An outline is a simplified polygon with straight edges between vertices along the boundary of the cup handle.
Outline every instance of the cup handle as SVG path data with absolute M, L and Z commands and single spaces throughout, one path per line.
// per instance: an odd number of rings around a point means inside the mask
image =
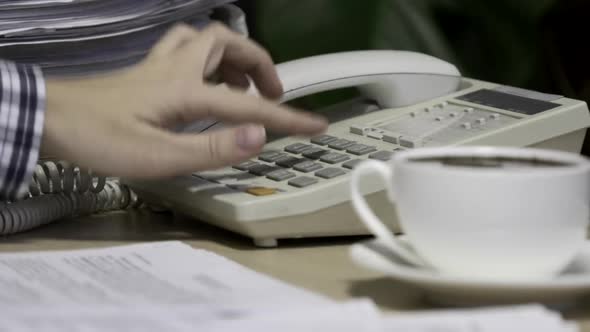
M 360 179 L 365 175 L 371 173 L 377 173 L 384 179 L 386 184 L 391 184 L 394 175 L 392 168 L 385 163 L 373 160 L 368 160 L 359 164 L 354 170 L 351 175 L 351 184 L 352 204 L 359 218 L 377 238 L 382 240 L 383 244 L 400 257 L 409 263 L 419 266 L 423 266 L 427 265 L 424 260 L 402 245 L 399 240 L 371 210 L 359 189 Z M 391 185 L 386 185 L 387 194 L 392 201 L 395 196 Z

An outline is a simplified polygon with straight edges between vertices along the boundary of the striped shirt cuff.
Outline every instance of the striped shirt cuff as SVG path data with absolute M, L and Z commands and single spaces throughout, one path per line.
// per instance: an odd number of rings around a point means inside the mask
M 41 70 L 37 67 L 28 65 L 20 65 L 6 61 L 0 61 L 0 200 L 11 200 L 21 197 L 27 193 L 32 174 L 39 157 L 40 144 L 43 127 L 45 108 L 45 84 Z

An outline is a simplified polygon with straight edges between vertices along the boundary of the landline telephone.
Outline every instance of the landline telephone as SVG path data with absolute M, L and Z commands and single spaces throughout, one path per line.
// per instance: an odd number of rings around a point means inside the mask
M 393 51 L 358 51 L 317 56 L 280 64 L 277 68 L 285 90 L 283 103 L 306 95 L 339 88 L 358 87 L 363 96 L 319 111 L 331 121 L 327 134 L 309 139 L 286 137 L 272 139 L 258 157 L 235 166 L 159 181 L 125 181 L 140 197 L 148 202 L 251 237 L 257 246 L 277 246 L 277 239 L 304 237 L 356 235 L 368 234 L 368 230 L 357 220 L 349 202 L 349 172 L 364 159 L 388 160 L 399 151 L 424 147 L 455 145 L 493 145 L 521 147 L 525 146 L 579 152 L 590 122 L 587 105 L 581 101 L 462 77 L 455 66 L 430 56 L 413 52 Z M 383 184 L 376 180 L 363 189 L 369 203 L 382 220 L 391 220 L 391 227 L 396 228 L 395 212 L 386 201 Z
M 67 216 L 93 213 L 139 206 L 145 201 L 251 237 L 257 246 L 275 246 L 281 238 L 353 235 L 368 234 L 368 230 L 357 220 L 349 203 L 348 184 L 350 171 L 364 159 L 387 160 L 401 150 L 432 146 L 457 145 L 487 145 L 528 146 L 579 152 L 590 121 L 587 105 L 582 101 L 505 86 L 462 77 L 453 65 L 423 54 L 398 51 L 360 51 L 317 56 L 281 64 L 276 67 L 285 89 L 284 102 L 319 92 L 348 87 L 358 87 L 363 96 L 317 111 L 327 116 L 331 123 L 327 134 L 309 139 L 286 137 L 270 139 L 261 156 L 239 165 L 160 181 L 129 181 L 121 179 L 95 177 L 89 172 L 64 162 L 45 161 L 37 165 L 28 200 L 0 204 L 0 234 L 10 234 L 30 229 Z M 395 212 L 386 201 L 382 183 L 375 181 L 363 190 L 377 214 L 396 228 Z M 224 124 L 204 121 L 187 127 L 192 130 L 214 130 Z

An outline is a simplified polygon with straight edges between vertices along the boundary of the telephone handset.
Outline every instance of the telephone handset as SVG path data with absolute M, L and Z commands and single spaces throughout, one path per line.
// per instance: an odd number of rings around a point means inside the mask
M 309 139 L 286 137 L 271 141 L 258 157 L 235 166 L 159 181 L 126 181 L 144 201 L 252 237 L 258 246 L 276 246 L 277 239 L 288 238 L 369 234 L 368 230 L 357 220 L 349 202 L 348 184 L 351 170 L 364 160 L 370 159 L 386 161 L 400 151 L 424 147 L 452 145 L 497 145 L 521 147 L 528 146 L 579 152 L 590 121 L 587 105 L 581 101 L 462 77 L 454 65 L 424 54 L 398 51 L 359 51 L 316 56 L 278 65 L 277 69 L 285 90 L 283 102 L 314 93 L 357 85 L 364 96 L 319 110 L 331 121 L 327 134 Z M 377 215 L 396 228 L 395 210 L 387 202 L 382 182 L 375 180 L 362 189 Z
M 399 107 L 414 104 L 424 100 L 447 94 L 457 89 L 460 82 L 460 73 L 454 65 L 424 54 L 404 51 L 356 51 L 314 56 L 277 65 L 277 70 L 285 91 L 281 102 L 286 102 L 300 97 L 330 90 L 349 87 L 359 87 L 366 97 L 374 100 L 382 107 Z M 424 83 L 424 76 L 428 76 L 430 81 L 427 87 L 419 83 Z

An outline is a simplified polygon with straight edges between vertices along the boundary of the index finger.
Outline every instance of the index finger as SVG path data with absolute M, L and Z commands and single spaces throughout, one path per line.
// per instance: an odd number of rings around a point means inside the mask
M 213 42 L 212 52 L 222 52 L 221 63 L 213 64 L 221 66 L 227 65 L 235 69 L 248 75 L 252 80 L 262 95 L 268 98 L 275 99 L 280 98 L 283 93 L 282 85 L 271 57 L 264 49 L 244 36 L 238 34 L 219 24 L 214 24 L 201 32 L 199 38 L 195 38 L 183 47 L 183 63 L 190 63 L 194 61 L 193 55 L 203 51 L 203 41 L 209 39 Z
M 217 119 L 239 123 L 257 123 L 262 124 L 268 129 L 288 134 L 316 135 L 326 130 L 328 123 L 324 118 L 311 113 L 301 111 L 297 111 L 287 106 L 281 105 L 275 103 L 243 92 L 231 90 L 223 87 L 205 87 L 203 93 L 195 96 L 190 103 L 194 106 L 185 108 L 186 112 L 193 113 L 193 109 L 195 114 L 185 114 L 184 118 L 188 120 L 201 118 L 203 115 L 202 110 L 198 110 L 199 107 L 205 107 L 209 116 Z

